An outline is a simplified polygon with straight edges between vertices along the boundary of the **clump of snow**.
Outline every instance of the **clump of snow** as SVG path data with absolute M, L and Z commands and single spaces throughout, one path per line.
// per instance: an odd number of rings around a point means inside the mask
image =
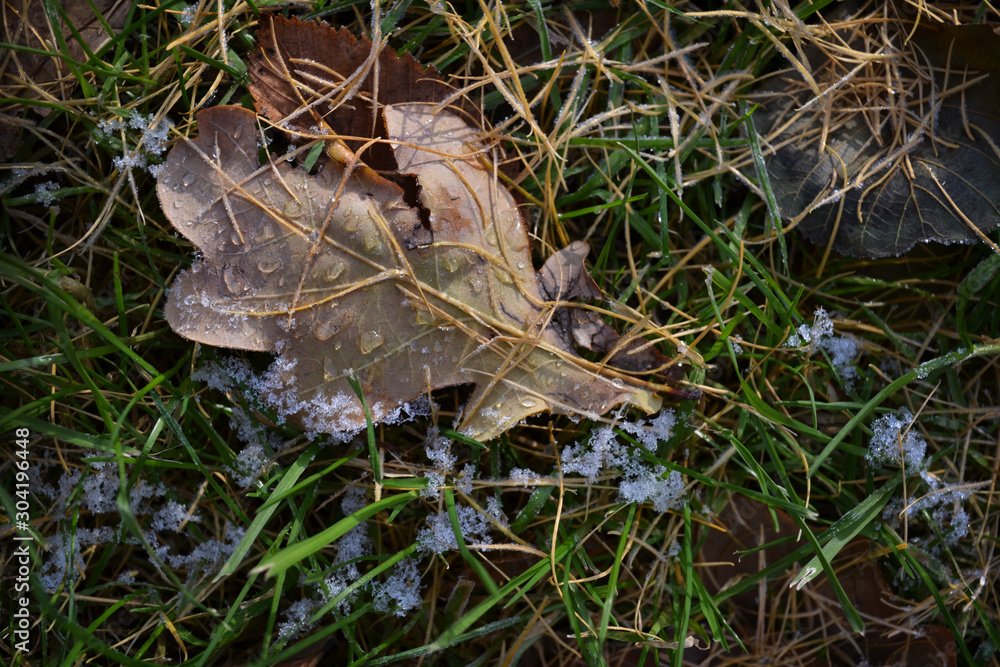
M 395 615 L 400 617 L 405 616 L 407 612 L 420 607 L 423 602 L 420 592 L 421 586 L 421 580 L 416 559 L 408 558 L 398 562 L 392 575 L 388 577 L 384 583 L 377 584 L 373 587 L 374 599 L 374 607 L 376 611 L 385 612 L 391 611 Z
M 48 541 L 48 547 L 39 578 L 48 592 L 54 592 L 61 586 L 74 587 L 85 568 L 79 554 L 88 547 L 119 543 L 141 545 L 141 540 L 128 532 L 123 523 L 107 523 L 118 516 L 118 499 L 121 489 L 118 462 L 90 460 L 84 468 L 63 472 L 55 483 L 40 483 L 33 486 L 34 495 L 41 500 L 48 500 L 50 516 L 68 528 L 69 524 L 59 513 L 67 511 L 74 493 L 79 492 L 79 506 L 82 511 L 71 530 L 64 528 Z M 231 526 L 226 531 L 224 541 L 211 539 L 198 543 L 190 553 L 184 555 L 177 552 L 179 537 L 186 535 L 185 525 L 202 522 L 201 517 L 176 499 L 168 497 L 168 489 L 160 482 L 143 473 L 127 492 L 131 513 L 148 524 L 144 536 L 160 560 L 180 569 L 187 569 L 191 578 L 216 571 L 232 552 L 242 535 L 242 530 Z M 105 452 L 93 451 L 83 457 L 107 457 Z M 125 466 L 126 479 L 132 479 L 132 465 L 128 462 Z M 102 521 L 101 525 L 87 525 L 92 521 Z M 38 470 L 51 467 L 40 463 Z M 127 581 L 135 584 L 134 574 Z
M 543 476 L 529 469 L 523 468 L 513 468 L 510 472 L 509 480 L 514 483 L 524 486 L 532 486 L 536 484 L 539 479 Z
M 472 464 L 466 463 L 455 479 L 455 486 L 460 492 L 466 495 L 470 495 L 473 490 L 473 483 L 475 479 L 475 470 Z
M 290 640 L 294 639 L 304 632 L 309 630 L 316 624 L 310 620 L 315 611 L 322 606 L 321 601 L 311 598 L 302 598 L 292 603 L 284 612 L 284 620 L 277 627 L 277 634 L 280 639 Z
M 201 518 L 195 515 L 188 516 L 188 510 L 181 504 L 175 500 L 171 499 L 153 515 L 150 527 L 155 533 L 171 532 L 175 533 L 180 531 L 183 524 L 190 522 L 199 522 Z
M 443 474 L 437 471 L 429 471 L 424 476 L 427 481 L 426 485 L 420 492 L 421 496 L 430 499 L 438 499 L 440 495 L 440 488 L 444 486 L 445 482 L 445 478 Z
M 906 504 L 899 498 L 891 500 L 883 511 L 883 518 L 895 526 L 903 517 L 914 521 L 925 511 L 930 511 L 932 524 L 942 536 L 946 544 L 953 545 L 969 534 L 969 517 L 962 504 L 971 494 L 969 487 L 947 486 L 929 470 L 930 462 L 927 458 L 927 443 L 915 427 L 915 418 L 905 407 L 896 412 L 884 415 L 873 422 L 867 458 L 872 465 L 902 466 L 908 476 L 919 476 L 925 490 L 922 495 Z M 913 538 L 914 543 L 922 542 L 921 538 Z
M 59 198 L 55 195 L 55 191 L 60 187 L 56 182 L 50 181 L 36 185 L 34 195 L 37 203 L 47 206 L 52 205 Z
M 361 576 L 357 562 L 351 562 L 371 554 L 373 544 L 368 534 L 367 522 L 363 522 L 350 530 L 339 539 L 336 544 L 337 551 L 336 564 L 346 563 L 345 567 L 339 571 L 346 580 L 355 580 Z M 349 516 L 362 509 L 367 505 L 366 492 L 364 488 L 359 486 L 353 486 L 345 493 L 341 503 L 341 510 L 345 517 Z
M 872 424 L 873 435 L 870 441 L 867 458 L 872 464 L 881 465 L 889 464 L 896 465 L 903 464 L 911 474 L 924 470 L 926 466 L 925 459 L 927 443 L 913 426 L 914 417 L 905 407 L 896 413 L 883 415 Z
M 427 518 L 427 524 L 418 532 L 417 541 L 421 551 L 436 554 L 457 549 L 458 545 L 448 511 L 442 511 Z M 455 509 L 461 534 L 467 543 L 490 544 L 492 540 L 490 533 L 490 524 L 485 516 L 469 506 L 457 505 Z
M 440 487 L 444 486 L 446 474 L 452 471 L 457 461 L 457 457 L 451 451 L 452 440 L 441 436 L 437 426 L 431 426 L 428 430 L 425 442 L 425 451 L 427 458 L 434 464 L 434 469 L 428 472 L 425 476 L 428 481 L 426 487 L 422 490 L 422 494 L 425 498 L 435 499 L 439 497 Z
M 428 429 L 427 437 L 425 441 L 425 450 L 427 458 L 434 463 L 436 469 L 442 472 L 447 472 L 451 471 L 456 463 L 457 459 L 451 451 L 451 440 L 447 438 L 440 436 L 440 431 L 435 425 Z
M 177 16 L 178 21 L 185 26 L 191 25 L 194 21 L 196 17 L 197 8 L 197 4 L 189 4 L 182 8 L 181 12 Z
M 223 540 L 211 539 L 199 543 L 187 555 L 173 554 L 166 554 L 165 560 L 174 568 L 188 570 L 187 583 L 218 572 L 229 557 L 234 551 L 245 533 L 245 529 L 227 522 L 224 532 Z
M 806 344 L 809 354 L 822 350 L 830 357 L 831 364 L 846 387 L 851 388 L 858 375 L 857 368 L 853 365 L 861 350 L 861 341 L 851 335 L 835 336 L 833 322 L 825 309 L 821 307 L 816 309 L 812 326 L 803 324 L 786 340 L 786 347 L 800 347 Z
M 683 507 L 684 501 L 682 494 L 684 487 L 684 480 L 678 471 L 671 471 L 667 477 L 663 478 L 666 469 L 662 466 L 656 465 L 637 474 L 627 474 L 619 487 L 620 499 L 632 503 L 651 502 L 656 512 L 665 512 L 671 509 L 679 509 Z
M 214 389 L 225 392 L 238 388 L 258 407 L 266 407 L 273 411 L 279 424 L 293 416 L 306 431 L 309 438 L 328 433 L 330 442 L 337 444 L 349 442 L 364 429 L 366 424 L 364 408 L 354 393 L 348 388 L 336 392 L 322 386 L 306 389 L 299 386 L 296 371 L 298 359 L 292 355 L 288 343 L 276 345 L 280 353 L 263 373 L 255 373 L 244 360 L 234 358 L 206 362 L 191 375 L 194 379 L 206 382 Z M 427 396 L 390 406 L 377 402 L 369 407 L 376 422 L 389 425 L 401 423 L 426 416 L 430 413 L 432 404 Z M 260 441 L 254 435 L 256 426 L 234 407 L 233 422 L 240 438 L 246 442 Z
M 261 443 L 251 443 L 241 450 L 232 465 L 228 469 L 232 478 L 240 488 L 247 488 L 262 472 L 269 459 Z
M 506 516 L 503 512 L 500 500 L 495 496 L 491 496 L 487 498 L 487 506 L 485 512 L 487 516 L 495 521 L 499 525 L 504 528 L 509 528 L 509 522 Z
M 602 426 L 594 431 L 587 446 L 576 444 L 565 447 L 561 456 L 563 473 L 578 473 L 588 478 L 591 483 L 595 482 L 598 477 L 604 469 L 618 467 L 625 462 L 624 451 L 618 442 L 613 429 L 607 426 Z
M 561 455 L 563 473 L 579 473 L 593 483 L 603 473 L 624 478 L 619 484 L 619 501 L 631 503 L 651 502 L 655 510 L 662 512 L 684 506 L 683 494 L 684 484 L 681 474 L 676 471 L 668 472 L 663 465 L 647 463 L 642 457 L 641 450 L 620 443 L 612 427 L 602 426 L 594 431 L 586 446 L 578 443 L 565 447 Z M 676 417 L 672 410 L 663 410 L 649 425 L 644 421 L 619 423 L 622 430 L 634 436 L 644 450 L 654 450 L 658 443 L 669 438 L 676 423 Z
M 668 440 L 671 435 L 676 422 L 676 418 L 672 410 L 662 410 L 647 428 L 645 419 L 634 422 L 623 421 L 620 425 L 623 430 L 636 438 L 638 442 L 648 450 L 654 450 L 660 442 Z
M 145 169 L 156 176 L 161 165 L 151 165 L 149 161 L 150 157 L 159 156 L 165 151 L 172 123 L 166 118 L 157 121 L 155 116 L 151 114 L 147 116 L 134 112 L 127 118 L 115 117 L 98 121 L 97 130 L 100 134 L 108 136 L 130 129 L 139 132 L 139 137 L 135 142 L 134 147 L 130 149 L 127 136 L 123 154 L 115 157 L 112 164 L 122 173 L 137 168 Z
M 117 511 L 117 497 L 120 486 L 120 481 L 117 464 L 110 462 L 91 462 L 90 467 L 90 473 L 83 479 L 83 494 L 81 501 L 83 508 L 96 514 L 102 514 Z

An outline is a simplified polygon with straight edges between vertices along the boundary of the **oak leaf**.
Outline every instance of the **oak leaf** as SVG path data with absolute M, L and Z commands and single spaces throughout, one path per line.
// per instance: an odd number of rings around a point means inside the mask
M 527 234 L 512 196 L 497 181 L 475 132 L 457 115 L 422 104 L 400 104 L 384 108 L 385 127 L 400 173 L 416 176 L 421 204 L 429 213 L 431 243 L 416 208 L 405 203 L 402 189 L 363 165 L 327 160 L 315 175 L 282 161 L 259 162 L 256 115 L 236 107 L 216 107 L 198 113 L 199 137 L 173 148 L 158 179 L 158 193 L 169 220 L 204 253 L 204 259 L 179 276 L 171 288 L 165 314 L 171 326 L 182 335 L 209 345 L 280 353 L 259 388 L 267 403 L 312 431 L 353 433 L 365 424 L 363 409 L 346 378 L 356 375 L 375 420 L 385 419 L 432 389 L 463 384 L 476 385 L 459 428 L 467 435 L 486 441 L 528 416 L 546 410 L 594 417 L 626 401 L 652 413 L 660 406 L 653 387 L 578 357 L 549 322 L 558 303 L 543 295 L 531 263 Z M 572 277 L 554 275 L 546 284 L 570 286 Z

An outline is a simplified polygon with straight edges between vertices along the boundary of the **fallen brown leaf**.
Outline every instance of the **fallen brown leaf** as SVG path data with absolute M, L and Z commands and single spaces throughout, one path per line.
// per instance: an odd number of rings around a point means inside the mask
M 532 266 L 527 233 L 513 197 L 498 181 L 491 152 L 464 118 L 427 102 L 352 104 L 347 132 L 358 131 L 357 117 L 374 118 L 384 126 L 347 144 L 338 133 L 340 106 L 323 107 L 343 90 L 354 85 L 354 101 L 364 97 L 365 77 L 358 74 L 357 86 L 310 60 L 323 76 L 285 67 L 305 60 L 270 47 L 265 32 L 255 85 L 263 112 L 294 138 L 317 135 L 328 143 L 316 175 L 275 158 L 261 164 L 257 156 L 259 133 L 254 113 L 235 107 L 218 107 L 199 112 L 199 138 L 173 148 L 158 179 L 158 191 L 166 216 L 205 256 L 173 284 L 166 310 L 168 322 L 182 335 L 206 344 L 281 354 L 257 388 L 276 411 L 315 432 L 353 433 L 365 425 L 364 412 L 347 379 L 356 376 L 375 421 L 393 419 L 407 404 L 439 388 L 465 384 L 475 385 L 459 427 L 466 435 L 486 441 L 528 416 L 545 410 L 594 417 L 624 402 L 654 413 L 661 403 L 654 391 L 671 387 L 643 382 L 603 365 L 585 360 L 573 351 L 575 320 L 557 317 L 568 310 L 569 299 L 596 299 L 602 295 L 583 268 L 587 245 L 577 243 L 549 258 L 539 279 Z M 603 332 L 601 351 L 658 361 L 641 338 L 615 348 L 617 336 L 604 322 L 585 315 L 588 331 Z M 391 151 L 395 180 L 413 187 L 414 202 L 402 187 L 374 170 L 370 149 L 384 136 Z M 364 62 L 402 68 L 421 78 L 426 72 L 405 59 L 371 54 Z M 341 32 L 336 41 L 358 44 Z M 289 85 L 276 83 L 283 71 Z M 677 371 L 661 369 L 671 379 Z

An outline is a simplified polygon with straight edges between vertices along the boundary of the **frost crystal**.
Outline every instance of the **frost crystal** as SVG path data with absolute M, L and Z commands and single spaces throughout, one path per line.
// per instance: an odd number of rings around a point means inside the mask
M 166 504 L 161 509 L 156 512 L 150 525 L 153 531 L 158 533 L 165 532 L 178 532 L 183 524 L 187 521 L 194 522 L 200 521 L 200 518 L 194 515 L 189 518 L 188 513 L 186 508 L 178 502 L 174 500 L 168 500 Z
M 537 480 L 543 476 L 529 469 L 521 468 L 513 468 L 510 473 L 510 481 L 525 486 L 531 486 L 535 484 Z
M 834 336 L 834 325 L 825 309 L 821 307 L 815 310 L 813 323 L 810 327 L 804 324 L 786 340 L 786 347 L 799 347 L 806 343 L 809 354 L 821 350 L 829 355 L 831 364 L 847 388 L 851 388 L 858 374 L 857 368 L 853 364 L 861 350 L 861 341 L 850 335 Z
M 361 576 L 357 563 L 350 562 L 371 554 L 372 541 L 368 535 L 367 523 L 365 522 L 354 527 L 340 538 L 337 542 L 337 563 L 349 563 L 338 573 L 348 580 L 355 580 Z M 364 508 L 367 504 L 366 492 L 361 486 L 353 486 L 345 493 L 341 503 L 341 510 L 346 517 Z
M 38 184 L 35 188 L 35 199 L 37 203 L 47 206 L 51 205 L 58 199 L 55 194 L 55 191 L 59 189 L 59 185 L 55 182 L 49 181 L 49 182 Z
M 173 568 L 186 568 L 188 572 L 187 582 L 189 583 L 203 576 L 207 576 L 219 571 L 224 563 L 234 551 L 245 533 L 245 529 L 226 522 L 224 540 L 210 539 L 200 543 L 186 556 L 178 555 L 167 555 L 166 559 Z
M 451 440 L 440 436 L 438 427 L 430 427 L 427 436 L 425 443 L 425 450 L 428 459 L 434 463 L 436 469 L 441 472 L 448 472 L 452 470 L 457 460 L 451 451 Z
M 443 511 L 427 518 L 427 524 L 418 532 L 417 541 L 421 551 L 438 554 L 459 548 L 448 511 Z M 486 518 L 472 507 L 466 506 L 456 506 L 456 513 L 460 530 L 464 540 L 469 543 L 491 544 L 492 540 L 490 533 L 490 525 Z
M 410 610 L 419 608 L 423 601 L 420 594 L 421 584 L 420 574 L 417 565 L 417 561 L 408 557 L 397 564 L 393 573 L 385 582 L 374 587 L 374 607 L 376 611 L 387 612 L 392 611 L 394 615 L 402 617 Z
M 166 117 L 158 122 L 153 114 L 146 116 L 133 112 L 128 120 L 117 117 L 100 121 L 97 125 L 97 132 L 109 136 L 127 128 L 142 132 L 134 148 L 130 150 L 126 142 L 123 155 L 117 156 L 112 160 L 116 169 L 123 172 L 136 168 L 145 168 L 156 177 L 159 165 L 149 165 L 149 157 L 162 155 L 166 147 L 172 123 Z
M 883 415 L 872 424 L 873 435 L 870 441 L 867 458 L 870 463 L 877 465 L 891 464 L 896 465 L 903 463 L 908 471 L 912 473 L 923 471 L 926 467 L 925 458 L 927 443 L 912 425 L 915 417 L 904 407 L 895 414 Z
M 247 446 L 240 452 L 229 471 L 232 478 L 240 488 L 247 488 L 262 472 L 268 458 L 262 446 L 258 443 L 254 443 Z M 245 414 L 242 409 L 238 409 L 240 413 Z
M 302 633 L 312 628 L 315 623 L 310 622 L 311 615 L 321 606 L 321 602 L 308 598 L 303 598 L 291 604 L 285 612 L 285 620 L 279 624 L 277 630 L 279 638 L 286 639 L 293 639 Z
M 603 426 L 594 431 L 586 447 L 578 443 L 565 447 L 561 456 L 562 469 L 565 474 L 575 472 L 587 477 L 592 483 L 603 473 L 615 473 L 624 477 L 619 485 L 619 501 L 632 503 L 651 502 L 656 511 L 665 511 L 683 506 L 684 500 L 681 494 L 685 485 L 680 473 L 674 470 L 667 475 L 667 469 L 661 465 L 648 463 L 642 459 L 641 450 L 624 445 L 618 441 L 612 428 Z M 624 421 L 619 425 L 624 431 L 634 436 L 645 451 L 654 450 L 660 441 L 668 440 L 676 423 L 676 417 L 672 410 L 663 410 L 648 426 L 644 420 L 633 423 Z

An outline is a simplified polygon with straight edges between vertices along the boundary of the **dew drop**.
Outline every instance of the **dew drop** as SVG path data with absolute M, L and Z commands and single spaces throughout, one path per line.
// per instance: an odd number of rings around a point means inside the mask
M 457 270 L 459 266 L 458 260 L 454 257 L 449 255 L 442 259 L 442 263 L 444 267 L 449 273 L 453 272 Z
M 362 354 L 368 354 L 380 346 L 384 343 L 384 337 L 377 331 L 373 330 L 369 330 L 362 333 L 358 338 L 356 342 L 359 350 Z
M 324 275 L 325 280 L 332 282 L 336 280 L 345 270 L 345 266 L 343 262 L 338 261 L 327 269 Z
M 183 207 L 184 203 L 180 200 L 175 200 L 174 203 L 174 208 L 179 209 Z
M 347 212 L 345 215 L 342 225 L 343 230 L 352 234 L 357 232 L 360 228 L 360 219 L 354 212 Z
M 363 235 L 363 241 L 365 249 L 369 252 L 373 252 L 379 249 L 382 244 L 380 234 L 375 229 Z
M 281 264 L 279 260 L 275 259 L 269 260 L 262 260 L 258 262 L 258 269 L 262 274 L 267 275 L 273 272 L 279 268 Z
M 265 224 L 261 230 L 258 236 L 259 241 L 264 242 L 272 241 L 275 237 L 275 230 L 271 224 Z
M 521 400 L 522 407 L 530 409 L 535 407 L 537 405 L 537 401 L 532 398 L 528 397 Z
M 243 245 L 244 242 L 242 236 L 237 232 L 235 231 L 231 233 L 230 238 L 232 244 L 238 246 Z
M 319 322 L 314 328 L 312 332 L 315 338 L 320 341 L 326 341 L 328 340 L 339 331 L 339 327 L 333 324 L 326 322 Z
M 183 177 L 182 182 L 184 186 L 190 186 L 195 182 L 196 178 L 193 173 L 188 173 Z
M 298 201 L 291 199 L 284 205 L 283 210 L 283 214 L 288 217 L 296 217 L 300 215 L 302 207 Z
M 333 361 L 330 357 L 325 357 L 323 363 L 324 380 L 328 381 L 338 378 L 339 372 Z
M 439 353 L 443 351 L 443 347 L 441 342 L 440 341 L 436 341 L 434 345 L 434 351 Z
M 478 295 L 483 291 L 484 286 L 483 282 L 480 278 L 476 277 L 470 277 L 468 281 L 473 292 Z
M 223 276 L 224 282 L 227 288 L 231 293 L 238 294 L 245 292 L 248 286 L 245 278 L 241 272 L 233 265 L 226 265 L 223 272 Z

